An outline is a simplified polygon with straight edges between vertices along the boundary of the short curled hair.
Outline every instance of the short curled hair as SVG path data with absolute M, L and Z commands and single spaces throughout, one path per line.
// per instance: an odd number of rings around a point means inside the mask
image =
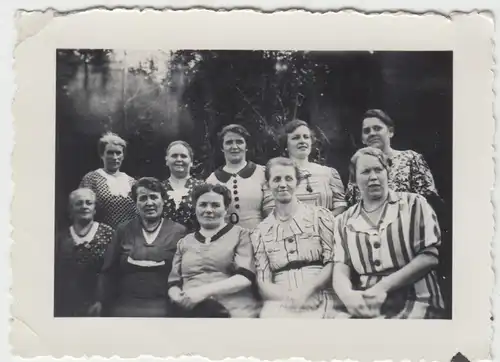
M 99 139 L 98 144 L 98 152 L 100 156 L 103 156 L 106 146 L 110 144 L 116 145 L 122 147 L 124 154 L 126 149 L 127 145 L 126 141 L 116 134 L 111 132 L 107 132 Z
M 395 123 L 391 117 L 385 112 L 379 109 L 370 109 L 365 112 L 363 116 L 363 120 L 367 118 L 376 118 L 380 120 L 382 122 L 388 127 L 393 129 L 393 131 L 395 127 Z
M 138 180 L 132 187 L 131 192 L 131 197 L 136 203 L 138 195 L 137 191 L 139 187 L 143 187 L 151 191 L 160 193 L 163 200 L 165 200 L 166 196 L 166 191 L 164 187 L 161 182 L 157 179 L 152 177 L 143 177 Z
M 301 180 L 301 176 L 300 171 L 293 161 L 291 159 L 284 157 L 275 157 L 268 161 L 265 168 L 265 179 L 269 184 L 271 171 L 271 168 L 277 165 L 288 167 L 293 167 L 295 171 L 295 175 L 297 180 L 297 184 L 299 184 Z
M 191 159 L 192 161 L 194 157 L 194 153 L 192 147 L 186 142 L 182 140 L 177 140 L 172 142 L 168 145 L 168 146 L 165 151 L 165 153 L 167 156 L 172 147 L 179 144 L 185 147 L 186 148 Z
M 71 207 L 74 200 L 77 196 L 83 193 L 86 193 L 92 196 L 95 202 L 96 200 L 96 196 L 95 192 L 92 189 L 84 187 L 83 188 L 79 188 L 75 190 L 74 190 L 69 194 L 68 201 L 68 206 Z
M 231 203 L 232 199 L 230 190 L 226 186 L 219 184 L 204 183 L 194 187 L 192 193 L 193 206 L 194 205 L 196 206 L 198 200 L 202 195 L 207 193 L 212 192 L 219 194 L 223 197 L 224 206 L 227 209 Z
M 246 143 L 248 144 L 251 136 L 247 129 L 244 127 L 238 124 L 231 124 L 222 128 L 221 131 L 217 134 L 218 140 L 220 145 L 222 145 L 224 140 L 224 136 L 229 132 L 235 133 L 243 137 L 244 138 Z
M 288 135 L 292 133 L 298 128 L 302 126 L 306 127 L 310 130 L 312 142 L 313 144 L 315 141 L 315 136 L 314 132 L 311 128 L 307 122 L 299 119 L 295 119 L 291 121 L 286 123 L 282 128 L 279 133 L 279 143 L 282 150 L 285 151 L 287 147 L 288 139 Z
M 386 170 L 389 176 L 389 172 L 391 165 L 391 161 L 385 153 L 379 149 L 374 147 L 366 147 L 358 150 L 352 157 L 350 161 L 349 168 L 349 178 L 352 183 L 356 183 L 356 172 L 357 162 L 360 157 L 364 155 L 368 155 L 377 158 L 380 163 Z

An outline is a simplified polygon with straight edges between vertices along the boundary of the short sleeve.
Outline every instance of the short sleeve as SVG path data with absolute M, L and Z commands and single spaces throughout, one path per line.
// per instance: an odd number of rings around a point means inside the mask
M 433 176 L 431 172 L 430 168 L 422 155 L 418 153 L 414 152 L 414 156 L 411 165 L 411 178 L 410 180 L 411 188 L 410 192 L 416 193 L 426 197 L 433 194 L 438 194 L 435 184 Z
M 92 172 L 88 172 L 90 173 L 85 174 L 80 182 L 79 187 L 80 188 L 88 188 L 93 189 L 93 181 Z
M 172 268 L 168 277 L 167 290 L 175 286 L 182 288 L 182 268 L 181 268 L 183 249 L 183 245 L 184 239 L 180 239 L 177 244 L 176 251 L 173 258 L 172 264 Z
M 410 230 L 413 230 L 413 235 L 412 246 L 414 255 L 427 254 L 437 257 L 439 256 L 438 249 L 441 243 L 441 232 L 437 217 L 433 209 L 422 195 L 413 194 L 414 200 L 411 210 L 410 221 L 413 225 L 410 225 Z
M 345 189 L 339 174 L 338 171 L 333 168 L 330 168 L 331 175 L 329 181 L 329 186 L 332 191 L 333 199 L 333 209 L 341 207 L 346 207 L 347 205 L 345 197 Z
M 250 235 L 251 242 L 253 247 L 254 258 L 256 274 L 256 278 L 257 282 L 262 283 L 272 283 L 272 274 L 270 268 L 270 264 L 264 246 L 264 242 L 261 235 L 260 231 L 256 228 Z
M 254 260 L 252 243 L 250 239 L 250 233 L 247 229 L 242 229 L 239 237 L 239 241 L 235 249 L 234 262 L 234 266 L 235 274 L 239 274 L 244 276 L 248 279 L 253 283 L 255 280 L 255 265 Z
M 332 213 L 326 209 L 321 208 L 317 211 L 318 223 L 318 228 L 320 239 L 321 244 L 323 252 L 323 262 L 325 265 L 333 261 L 333 257 L 334 235 L 333 233 L 334 229 L 334 218 Z
M 334 263 L 341 263 L 346 265 L 352 267 L 351 258 L 347 242 L 347 234 L 345 224 L 345 219 L 346 213 L 336 218 L 334 224 L 333 230 L 334 240 L 334 244 L 333 251 L 334 249 L 333 257 Z

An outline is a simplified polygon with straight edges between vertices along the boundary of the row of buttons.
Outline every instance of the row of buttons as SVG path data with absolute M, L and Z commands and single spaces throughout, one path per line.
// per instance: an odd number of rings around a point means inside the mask
M 239 200 L 238 194 L 237 187 L 238 189 L 237 183 L 237 179 L 234 179 L 233 182 L 234 183 L 233 188 L 233 195 L 235 195 L 234 199 L 232 199 L 236 202 L 240 201 Z M 234 206 L 237 209 L 241 208 L 240 207 L 240 205 L 236 203 Z

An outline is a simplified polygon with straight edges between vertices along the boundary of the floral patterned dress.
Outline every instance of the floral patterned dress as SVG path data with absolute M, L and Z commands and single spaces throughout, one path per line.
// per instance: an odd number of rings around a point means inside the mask
M 434 196 L 438 195 L 433 176 L 427 163 L 421 154 L 411 150 L 404 151 L 396 151 L 391 160 L 388 184 L 390 189 L 396 192 L 409 192 L 419 194 L 425 197 Z M 346 199 L 349 206 L 355 205 L 361 198 L 359 189 L 355 183 L 350 181 L 347 188 Z
M 166 191 L 166 195 L 164 209 L 164 217 L 174 221 L 185 226 L 189 233 L 197 229 L 197 223 L 195 211 L 195 207 L 192 201 L 192 194 L 194 187 L 204 184 L 204 182 L 193 177 L 190 177 L 186 182 L 184 189 L 178 190 L 173 189 L 168 179 L 162 183 Z
M 59 317 L 71 317 L 86 316 L 88 309 L 95 301 L 97 277 L 103 263 L 103 256 L 112 239 L 114 231 L 110 226 L 101 223 L 95 222 L 86 236 L 80 237 L 74 232 L 73 227 L 66 229 L 56 237 L 55 254 L 54 316 Z

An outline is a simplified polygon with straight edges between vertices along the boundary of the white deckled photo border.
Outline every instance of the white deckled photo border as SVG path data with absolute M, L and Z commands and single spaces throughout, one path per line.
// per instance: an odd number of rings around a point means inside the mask
M 65 15 L 50 13 L 21 15 L 18 20 L 18 41 L 15 51 L 15 66 L 17 90 L 14 108 L 15 146 L 12 165 L 15 188 L 12 208 L 13 240 L 11 263 L 13 272 L 11 342 L 14 354 L 23 357 L 48 356 L 118 356 L 126 358 L 148 355 L 157 357 L 199 355 L 213 359 L 244 356 L 268 360 L 301 357 L 311 360 L 349 359 L 358 360 L 402 359 L 447 361 L 459 351 L 472 360 L 489 358 L 492 337 L 491 306 L 494 281 L 492 250 L 494 224 L 491 191 L 494 183 L 493 150 L 494 123 L 493 114 L 493 20 L 483 14 L 413 15 L 403 13 L 366 15 L 352 11 L 313 13 L 302 11 L 263 13 L 248 11 L 219 12 L 204 10 L 177 11 L 91 10 Z M 77 319 L 52 318 L 53 277 L 55 142 L 55 90 L 56 52 L 57 48 L 155 49 L 362 50 L 453 50 L 453 299 L 453 320 L 235 320 L 81 318 Z M 204 24 L 201 32 L 197 24 Z

